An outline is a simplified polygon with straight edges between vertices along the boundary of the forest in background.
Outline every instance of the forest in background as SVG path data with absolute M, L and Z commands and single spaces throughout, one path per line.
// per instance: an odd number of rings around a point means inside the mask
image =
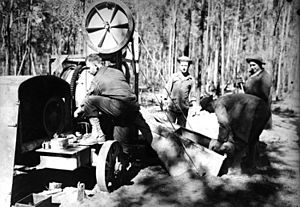
M 157 90 L 163 87 L 170 74 L 177 70 L 177 56 L 186 55 L 194 60 L 190 71 L 196 78 L 199 92 L 204 93 L 206 83 L 211 81 L 223 91 L 225 85 L 234 84 L 238 77 L 246 78 L 247 66 L 245 58 L 252 54 L 258 54 L 262 56 L 267 64 L 265 68 L 273 75 L 273 92 L 277 99 L 281 99 L 287 95 L 298 95 L 300 82 L 299 73 L 299 38 L 300 18 L 299 13 L 300 5 L 298 0 L 153 0 L 121 0 L 131 9 L 135 22 L 135 29 L 141 37 L 141 54 L 139 63 L 141 72 L 140 79 L 140 85 L 147 85 Z M 97 0 L 3 0 L 0 4 L 0 75 L 37 75 L 47 73 L 50 55 L 77 54 L 84 54 L 85 46 L 82 30 L 82 23 L 86 12 L 91 4 Z

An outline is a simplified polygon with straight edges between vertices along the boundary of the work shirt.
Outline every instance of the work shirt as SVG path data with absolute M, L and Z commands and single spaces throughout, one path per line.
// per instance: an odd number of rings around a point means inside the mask
M 268 72 L 264 70 L 260 70 L 249 77 L 249 78 L 246 82 L 244 90 L 246 94 L 251 94 L 256 96 L 262 99 L 267 102 L 270 102 L 270 92 L 272 84 L 272 80 L 271 76 Z
M 129 107 L 130 111 L 138 111 L 140 107 L 135 94 L 128 84 L 122 71 L 115 68 L 102 66 L 98 71 L 93 79 L 91 83 L 90 89 L 88 90 L 87 95 L 82 105 L 85 105 L 85 102 L 88 100 L 89 96 L 100 96 L 107 97 L 114 100 L 118 101 L 123 104 L 125 104 Z
M 247 94 L 231 94 L 229 95 L 222 96 L 214 102 L 214 106 L 215 112 L 219 124 L 219 128 L 218 141 L 225 142 L 229 140 L 235 140 L 239 139 L 246 143 L 250 142 L 250 134 L 258 134 L 254 130 L 263 129 L 271 114 L 267 103 L 261 99 L 255 96 Z M 263 127 L 256 127 L 260 125 Z
M 180 108 L 185 111 L 189 108 L 191 102 L 196 100 L 195 89 L 195 79 L 190 74 L 186 76 L 185 76 L 180 72 L 178 72 L 173 74 L 167 84 L 166 88 L 170 95 L 168 103 L 168 109 L 176 112 L 180 112 Z

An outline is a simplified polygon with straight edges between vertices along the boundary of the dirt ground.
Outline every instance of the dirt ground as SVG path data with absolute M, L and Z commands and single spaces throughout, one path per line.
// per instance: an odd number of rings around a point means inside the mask
M 73 200 L 75 196 L 66 197 L 66 201 L 61 204 L 61 206 L 165 206 L 253 206 L 299 206 L 299 191 L 300 187 L 299 180 L 299 149 L 300 119 L 299 112 L 291 110 L 285 107 L 285 103 L 273 104 L 273 118 L 272 129 L 264 131 L 260 137 L 261 144 L 262 148 L 258 162 L 259 170 L 253 175 L 242 174 L 238 175 L 224 175 L 220 177 L 192 177 L 186 174 L 176 177 L 170 177 L 162 167 L 158 165 L 149 166 L 143 169 L 132 179 L 132 183 L 121 187 L 111 193 L 99 192 L 93 196 L 86 199 L 84 203 L 79 203 Z

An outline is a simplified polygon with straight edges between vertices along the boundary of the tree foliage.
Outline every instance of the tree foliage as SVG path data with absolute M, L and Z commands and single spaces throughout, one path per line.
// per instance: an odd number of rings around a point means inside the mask
M 130 8 L 135 20 L 135 27 L 141 38 L 141 52 L 140 65 L 142 76 L 140 84 L 149 84 L 161 89 L 171 73 L 177 70 L 176 58 L 181 55 L 190 56 L 194 61 L 191 71 L 198 81 L 199 94 L 205 94 L 205 84 L 212 80 L 216 86 L 222 89 L 227 85 L 234 83 L 237 77 L 246 78 L 247 65 L 244 58 L 250 54 L 257 53 L 262 55 L 267 63 L 266 69 L 273 75 L 273 88 L 279 98 L 285 93 L 289 93 L 298 89 L 295 83 L 299 83 L 299 76 L 297 70 L 299 66 L 299 13 L 299 3 L 295 0 L 267 0 L 263 1 L 255 0 L 159 0 L 122 0 Z M 0 53 L 0 70 L 1 74 L 15 75 L 20 74 L 40 74 L 47 70 L 48 56 L 56 54 L 83 54 L 85 45 L 81 27 L 86 10 L 95 1 L 89 0 L 3 0 L 0 4 L 0 26 L 1 30 Z

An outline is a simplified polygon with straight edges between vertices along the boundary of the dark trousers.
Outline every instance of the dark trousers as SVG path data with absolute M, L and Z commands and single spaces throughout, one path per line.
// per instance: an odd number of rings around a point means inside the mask
M 128 151 L 127 146 L 134 143 L 137 138 L 137 130 L 140 130 L 143 136 L 145 143 L 152 143 L 152 134 L 149 126 L 146 122 L 139 110 L 139 109 L 135 102 L 131 104 L 107 97 L 99 96 L 91 96 L 85 101 L 84 112 L 85 116 L 89 118 L 92 117 L 99 117 L 100 121 L 100 125 L 107 139 L 113 139 L 119 141 L 123 147 L 124 152 L 127 153 Z
M 90 96 L 85 100 L 84 107 L 84 115 L 89 118 L 92 117 L 97 117 L 99 116 L 99 112 L 106 115 L 110 116 L 114 118 L 117 118 L 123 115 L 129 107 L 129 104 L 125 104 L 125 103 L 119 100 L 110 98 L 111 97 L 99 96 Z
M 186 123 L 186 121 L 188 114 L 188 110 L 184 110 L 177 112 L 176 112 L 172 110 L 168 110 L 167 113 L 168 118 L 170 122 L 175 123 L 176 123 L 181 126 L 184 127 L 185 127 Z
M 249 167 L 255 166 L 256 155 L 257 155 L 256 151 L 258 146 L 259 138 L 260 135 L 264 129 L 268 121 L 271 116 L 271 112 L 270 108 L 266 103 L 262 102 L 257 107 L 254 115 L 253 122 L 251 130 L 251 133 L 248 140 L 248 153 L 246 162 Z

